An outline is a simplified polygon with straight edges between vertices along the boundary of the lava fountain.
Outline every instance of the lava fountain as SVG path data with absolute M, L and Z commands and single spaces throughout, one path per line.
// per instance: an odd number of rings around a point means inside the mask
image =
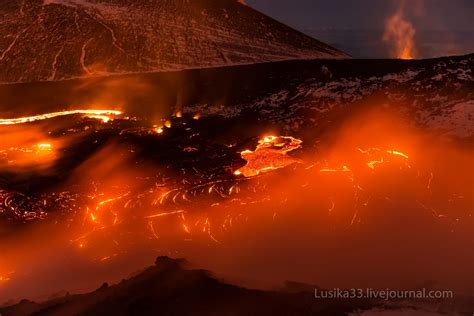
M 383 41 L 392 47 L 391 55 L 395 58 L 406 59 L 413 59 L 417 57 L 415 41 L 416 30 L 412 23 L 407 20 L 405 14 L 405 1 L 401 1 L 399 6 L 396 12 L 385 21 L 385 30 L 383 36 Z

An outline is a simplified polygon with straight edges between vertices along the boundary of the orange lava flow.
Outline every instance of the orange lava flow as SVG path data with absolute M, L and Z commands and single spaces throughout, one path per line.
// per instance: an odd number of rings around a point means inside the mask
M 89 110 L 74 110 L 55 112 L 44 114 L 26 117 L 15 118 L 9 119 L 0 119 L 0 125 L 8 125 L 21 124 L 38 121 L 44 120 L 57 117 L 64 116 L 75 115 L 80 114 L 90 118 L 96 118 L 101 120 L 104 122 L 108 122 L 113 116 L 122 114 L 122 111 L 112 110 L 97 110 L 91 109 Z
M 255 151 L 248 150 L 241 152 L 241 157 L 248 162 L 247 164 L 233 173 L 236 175 L 242 175 L 246 177 L 250 177 L 258 175 L 261 173 L 282 168 L 292 164 L 302 162 L 298 159 L 287 155 L 288 152 L 301 148 L 301 140 L 288 136 L 266 136 L 260 140 Z
M 56 149 L 51 143 L 38 143 L 38 144 L 22 146 L 20 147 L 0 148 L 0 170 L 4 169 L 9 170 L 16 167 L 47 167 L 56 159 Z

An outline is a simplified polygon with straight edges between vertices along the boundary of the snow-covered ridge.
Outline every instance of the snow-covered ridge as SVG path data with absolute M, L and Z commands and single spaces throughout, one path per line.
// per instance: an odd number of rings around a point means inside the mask
M 309 124 L 325 125 L 337 111 L 350 110 L 365 104 L 376 96 L 380 106 L 386 106 L 407 116 L 419 126 L 447 135 L 463 138 L 474 138 L 474 92 L 470 75 L 474 60 L 474 56 L 457 57 L 451 61 L 421 61 L 414 65 L 408 65 L 395 72 L 381 73 L 376 61 L 367 61 L 367 68 L 376 70 L 380 74 L 372 75 L 362 74 L 334 75 L 334 67 L 323 65 L 308 77 L 295 78 L 282 87 L 263 93 L 251 101 L 228 107 L 218 105 L 194 105 L 186 110 L 190 112 L 198 112 L 207 115 L 221 115 L 227 117 L 237 117 L 250 108 L 257 112 L 268 121 L 274 122 L 280 126 L 285 126 L 285 131 L 290 134 Z

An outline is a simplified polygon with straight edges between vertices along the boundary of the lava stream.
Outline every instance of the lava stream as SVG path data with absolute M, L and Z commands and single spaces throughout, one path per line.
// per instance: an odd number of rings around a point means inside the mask
M 8 125 L 21 124 L 38 121 L 44 120 L 57 117 L 73 115 L 83 115 L 90 118 L 95 118 L 107 122 L 115 116 L 121 115 L 122 113 L 121 111 L 113 110 L 101 110 L 89 109 L 87 110 L 73 110 L 63 111 L 37 115 L 33 116 L 16 118 L 8 119 L 0 119 L 0 125 Z

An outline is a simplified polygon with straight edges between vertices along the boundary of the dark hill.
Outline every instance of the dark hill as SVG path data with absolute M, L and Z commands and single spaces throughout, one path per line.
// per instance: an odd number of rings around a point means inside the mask
M 93 292 L 79 295 L 68 295 L 42 303 L 37 303 L 25 300 L 16 305 L 6 308 L 0 309 L 0 313 L 4 316 L 15 315 L 204 315 L 326 315 L 345 315 L 349 312 L 359 309 L 367 309 L 376 304 L 367 300 L 353 300 L 349 299 L 331 300 L 315 299 L 313 292 L 270 292 L 248 289 L 224 283 L 214 278 L 207 271 L 185 269 L 183 260 L 175 260 L 164 257 L 159 257 L 154 267 L 150 267 L 134 277 L 112 286 L 105 284 Z
M 138 0 L 15 0 L 0 2 L 0 83 L 61 80 L 82 77 L 175 70 L 297 59 L 330 58 L 347 58 L 346 54 L 290 28 L 234 0 Z

